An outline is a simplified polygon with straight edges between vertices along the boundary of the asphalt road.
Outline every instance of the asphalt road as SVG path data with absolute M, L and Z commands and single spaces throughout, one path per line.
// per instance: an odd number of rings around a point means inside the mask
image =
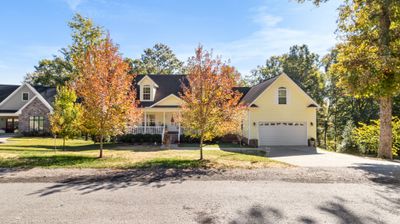
M 65 183 L 0 183 L 0 223 L 256 223 L 396 223 L 400 222 L 400 189 L 398 185 L 382 184 L 369 182 L 359 183 L 307 183 L 259 180 L 252 181 L 204 180 L 188 180 L 184 181 L 162 181 L 148 184 L 136 183 L 114 185 L 108 182 L 100 182 L 69 185 Z

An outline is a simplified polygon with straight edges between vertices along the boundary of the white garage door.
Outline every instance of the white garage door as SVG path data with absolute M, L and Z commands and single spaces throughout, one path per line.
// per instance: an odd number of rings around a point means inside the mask
M 306 122 L 259 122 L 259 137 L 260 145 L 265 146 L 290 145 L 307 145 L 307 129 Z

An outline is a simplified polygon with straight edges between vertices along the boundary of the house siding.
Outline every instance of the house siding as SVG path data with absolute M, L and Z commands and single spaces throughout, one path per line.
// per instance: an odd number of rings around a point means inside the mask
M 181 106 L 183 104 L 183 100 L 182 100 L 179 98 L 175 96 L 171 95 L 169 96 L 158 103 L 157 102 L 157 106 Z
M 20 89 L 10 98 L 6 101 L 0 107 L 0 109 L 5 110 L 18 110 L 22 107 L 27 103 L 30 102 L 28 101 L 34 97 L 34 93 L 30 90 L 28 86 L 25 85 Z M 25 93 L 23 92 L 28 92 L 29 94 L 29 100 L 27 101 L 23 101 L 22 98 L 22 93 Z
M 19 131 L 23 133 L 30 132 L 29 122 L 31 116 L 43 116 L 44 118 L 44 128 L 43 132 L 45 133 L 49 133 L 50 131 L 50 125 L 49 118 L 50 110 L 37 98 L 36 98 L 28 105 L 23 109 L 20 116 L 19 117 Z
M 312 104 L 312 101 L 293 81 L 286 77 L 283 76 L 279 78 L 270 86 L 255 100 L 254 104 L 259 107 L 249 108 L 250 118 L 250 122 L 249 122 L 247 113 L 244 123 L 244 137 L 251 140 L 259 140 L 258 131 L 259 122 L 268 121 L 272 121 L 307 122 L 307 138 L 316 138 L 316 108 L 308 108 L 308 105 Z M 278 87 L 287 87 L 287 105 L 279 105 L 277 100 L 278 98 Z M 250 134 L 248 130 L 250 124 Z

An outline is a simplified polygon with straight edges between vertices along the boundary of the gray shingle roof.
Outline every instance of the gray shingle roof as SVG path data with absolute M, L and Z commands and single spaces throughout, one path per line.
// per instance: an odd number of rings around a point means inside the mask
M 52 87 L 40 86 L 33 86 L 50 105 L 53 105 L 57 92 L 56 88 Z
M 4 100 L 13 92 L 20 86 L 18 85 L 0 85 L 0 103 Z
M 188 84 L 188 80 L 186 79 L 186 75 L 148 75 L 158 86 L 154 100 L 150 102 L 141 102 L 140 105 L 142 107 L 148 107 L 156 103 L 171 94 L 178 96 L 182 91 L 182 83 Z M 258 84 L 252 87 L 234 87 L 234 89 L 242 94 L 241 102 L 246 105 L 251 106 L 252 105 L 248 105 L 253 102 L 261 93 L 275 81 L 279 76 L 276 76 Z M 140 95 L 140 89 L 137 83 L 147 75 L 139 75 L 135 78 L 134 82 L 136 86 L 137 94 L 138 99 Z
M 144 107 L 148 107 L 156 103 L 169 95 L 173 94 L 179 97 L 180 93 L 182 93 L 182 82 L 186 85 L 188 84 L 188 79 L 187 81 L 186 75 L 148 75 L 158 86 L 154 100 L 150 102 L 141 102 L 139 106 Z M 242 97 L 241 102 L 247 105 L 251 103 L 268 87 L 280 76 L 277 76 L 252 87 L 235 87 L 234 90 L 238 91 L 243 94 Z M 53 104 L 57 92 L 56 88 L 52 87 L 40 86 L 33 86 L 49 104 Z M 0 102 L 6 98 L 20 86 L 18 85 L 0 85 Z M 140 89 L 137 84 L 137 83 L 147 75 L 139 75 L 135 77 L 134 83 L 136 86 L 137 94 L 138 99 L 140 95 Z
M 52 87 L 40 86 L 33 86 L 41 95 L 48 103 L 52 105 L 54 101 L 56 93 L 56 88 Z M 0 102 L 2 102 L 4 100 L 16 90 L 21 86 L 19 85 L 0 85 Z
M 237 91 L 242 94 L 240 101 L 241 100 L 242 100 L 247 93 L 248 93 L 251 88 L 252 87 L 234 87 L 233 90 L 236 91 Z
M 147 107 L 152 105 L 171 94 L 173 94 L 179 97 L 179 93 L 182 93 L 182 83 L 188 84 L 187 83 L 186 75 L 148 75 L 158 86 L 154 100 L 155 101 L 147 102 L 142 102 L 141 101 L 140 106 Z M 138 99 L 140 95 L 140 89 L 138 85 L 137 84 L 140 80 L 146 76 L 147 75 L 137 75 L 134 81 L 136 86 L 137 94 Z
M 242 99 L 241 102 L 247 105 L 251 104 L 256 98 L 276 80 L 279 76 L 278 76 L 271 78 L 260 83 L 250 88 L 250 89 Z

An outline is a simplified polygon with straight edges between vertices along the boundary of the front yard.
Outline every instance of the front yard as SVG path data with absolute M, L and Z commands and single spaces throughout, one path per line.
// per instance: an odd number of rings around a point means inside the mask
M 0 144 L 0 168 L 31 168 L 35 167 L 52 168 L 152 168 L 156 167 L 171 168 L 249 168 L 282 167 L 289 166 L 286 164 L 266 158 L 264 152 L 256 149 L 252 150 L 244 150 L 241 152 L 233 152 L 218 150 L 204 150 L 204 161 L 199 161 L 199 150 L 176 150 L 162 149 L 156 146 L 136 146 L 120 144 L 111 144 L 105 145 L 104 154 L 106 158 L 98 159 L 98 145 L 90 141 L 78 140 L 68 140 L 65 152 L 60 149 L 63 140 L 57 139 L 57 150 L 54 149 L 54 139 L 50 138 L 23 138 L 10 138 L 7 143 Z

